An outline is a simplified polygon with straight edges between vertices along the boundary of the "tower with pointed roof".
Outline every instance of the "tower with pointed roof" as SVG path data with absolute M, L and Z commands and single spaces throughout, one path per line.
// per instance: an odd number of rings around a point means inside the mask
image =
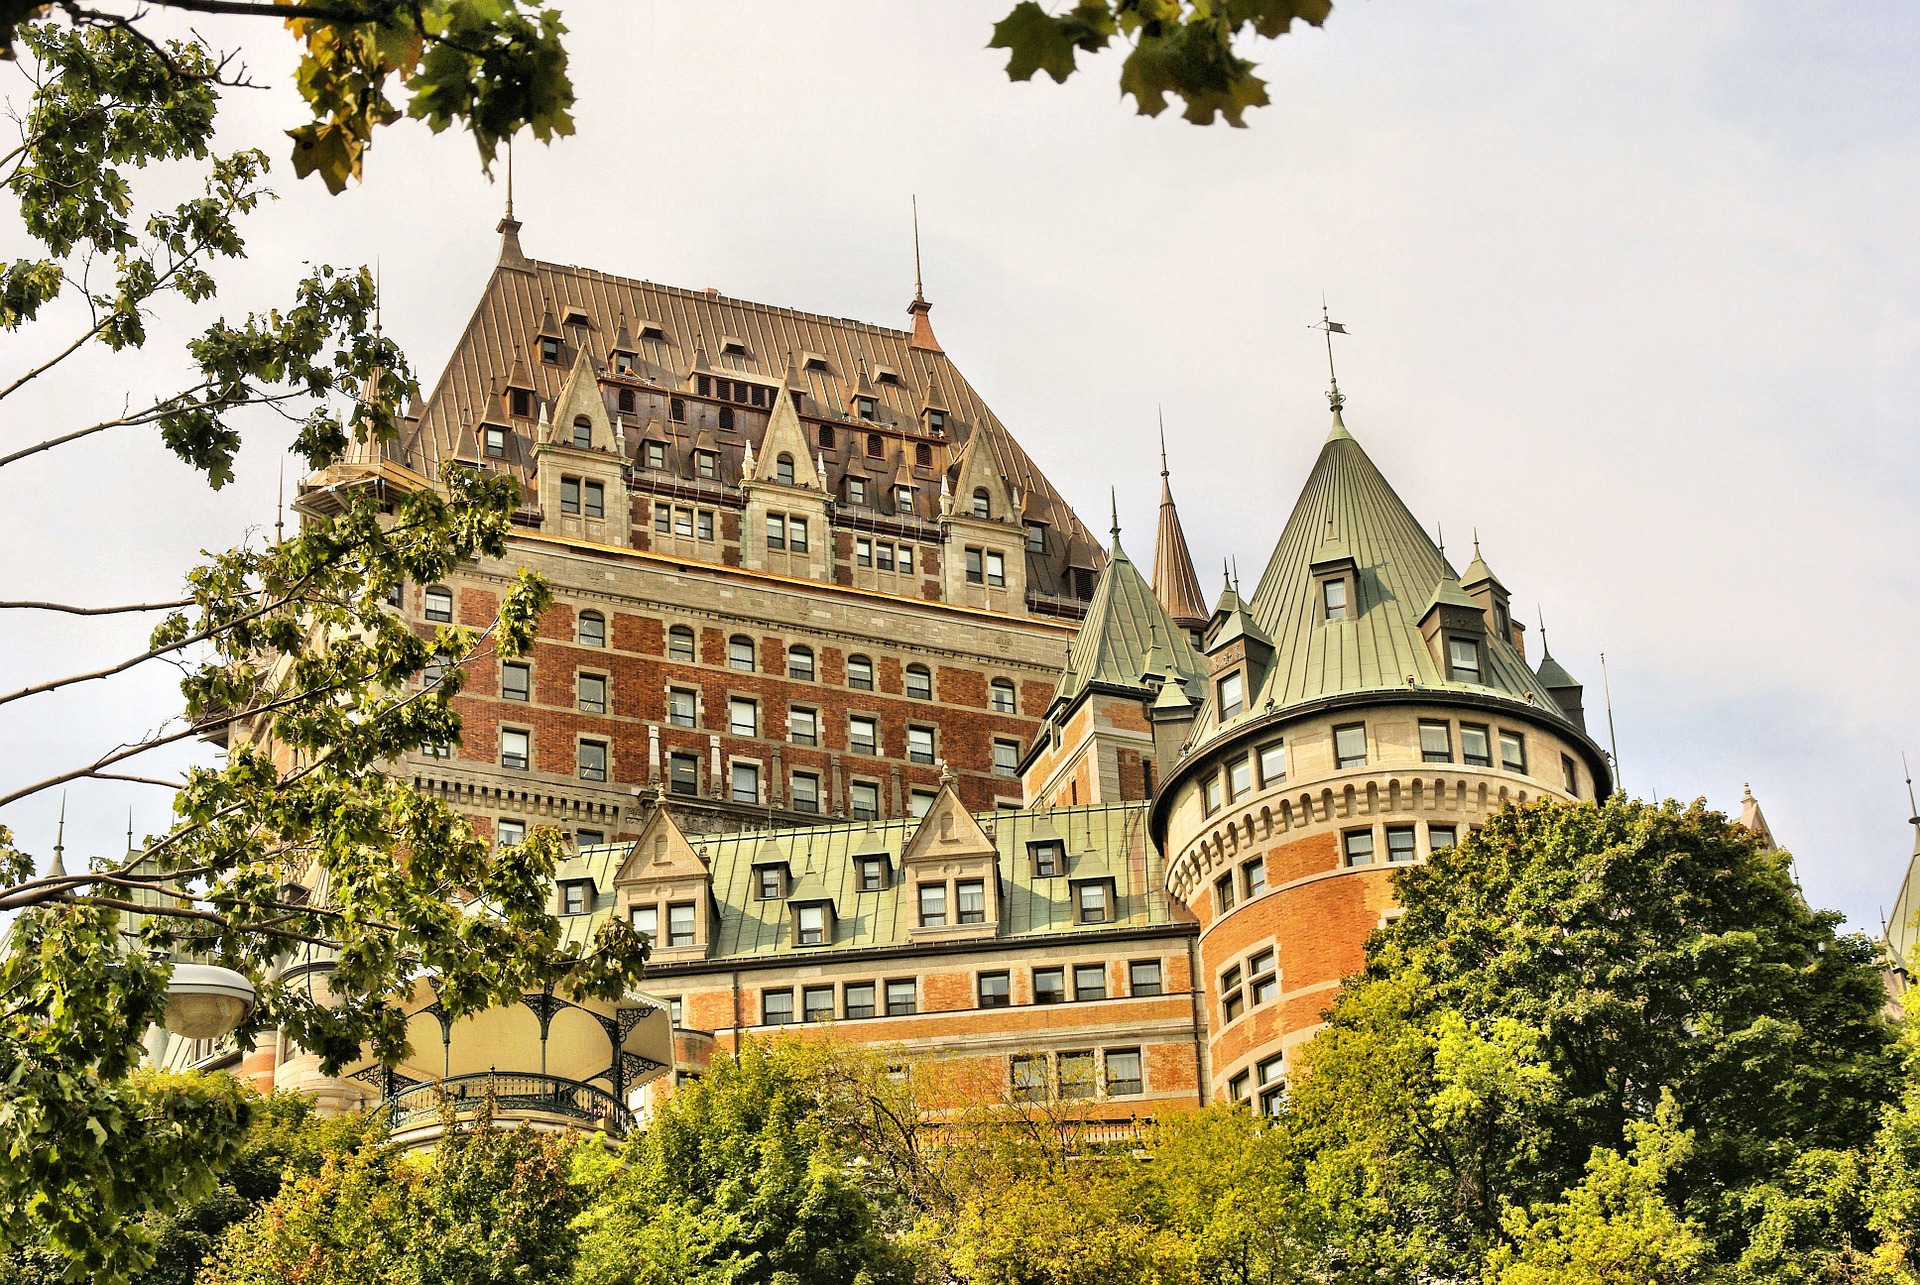
M 1152 576 L 1152 587 L 1155 596 L 1175 626 L 1185 631 L 1193 642 L 1198 643 L 1207 626 L 1208 614 L 1184 531 L 1171 492 L 1163 426 L 1160 439 L 1161 467 L 1161 493 Z
M 1582 728 L 1576 683 L 1557 664 L 1531 669 L 1509 613 L 1506 590 L 1477 556 L 1465 584 L 1347 428 L 1335 384 L 1332 427 L 1259 582 L 1244 601 L 1230 580 L 1209 622 L 1202 656 L 1207 676 L 1187 748 L 1154 796 L 1152 824 L 1168 861 L 1168 890 L 1201 924 L 1200 953 L 1216 1017 L 1209 1031 L 1209 1076 L 1213 1096 L 1253 1100 L 1279 1084 L 1290 1049 L 1315 1030 L 1332 986 L 1361 963 L 1364 939 L 1392 911 L 1391 870 L 1455 840 L 1508 800 L 1602 797 L 1612 789 L 1608 760 Z

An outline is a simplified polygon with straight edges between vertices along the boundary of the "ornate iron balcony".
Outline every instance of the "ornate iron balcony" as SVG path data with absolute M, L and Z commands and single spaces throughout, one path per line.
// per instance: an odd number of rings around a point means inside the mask
M 380 1109 L 389 1112 L 389 1127 L 395 1132 L 438 1118 L 443 1101 L 450 1103 L 457 1115 L 466 1115 L 477 1109 L 491 1092 L 497 1116 L 507 1118 L 539 1115 L 558 1116 L 603 1129 L 617 1137 L 631 1128 L 631 1113 L 627 1106 L 601 1087 L 556 1076 L 492 1071 L 399 1087 L 382 1099 Z

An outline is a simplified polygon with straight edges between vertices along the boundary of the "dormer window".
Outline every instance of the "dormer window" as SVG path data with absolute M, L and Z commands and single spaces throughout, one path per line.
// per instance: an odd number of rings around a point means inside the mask
M 595 895 L 595 886 L 593 880 L 574 880 L 560 884 L 560 910 L 563 915 L 580 915 L 590 912 Z
M 509 393 L 509 409 L 512 416 L 518 418 L 531 418 L 534 413 L 534 393 L 529 389 L 512 389 Z
M 828 359 L 823 355 L 811 352 L 803 352 L 804 369 L 811 371 L 826 373 L 830 372 L 830 365 Z
M 1057 839 L 1031 841 L 1028 845 L 1028 849 L 1033 876 L 1037 878 L 1058 877 L 1066 872 L 1065 841 Z
M 506 454 L 507 432 L 504 428 L 488 426 L 483 429 L 483 453 L 488 458 L 504 458 Z
M 898 386 L 902 382 L 899 374 L 889 367 L 878 364 L 875 368 L 875 382 L 882 384 L 888 384 Z
M 826 902 L 796 906 L 794 910 L 795 943 L 804 946 L 828 944 L 830 939 L 829 906 Z
M 788 869 L 783 864 L 756 865 L 753 869 L 756 900 L 779 900 L 786 898 L 788 887 Z
M 613 356 L 612 366 L 615 373 L 622 375 L 631 375 L 634 370 L 634 358 L 633 354 L 622 352 L 615 352 Z
M 861 418 L 870 420 L 876 417 L 877 409 L 876 400 L 869 396 L 860 396 L 855 399 L 855 406 L 856 414 Z
M 986 487 L 979 487 L 974 490 L 971 499 L 971 510 L 974 517 L 980 519 L 992 519 L 992 508 L 990 494 Z
M 847 499 L 850 504 L 865 506 L 868 502 L 868 488 L 866 479 L 850 476 L 847 480 Z
M 821 425 L 818 430 L 818 444 L 820 449 L 825 450 L 834 448 L 836 444 L 834 429 L 829 425 Z
M 589 326 L 589 319 L 583 311 L 576 309 L 569 311 L 566 315 L 564 323 L 569 329 L 584 330 Z
M 928 431 L 935 434 L 944 434 L 947 422 L 947 412 L 935 409 L 931 409 L 926 412 L 926 422 Z
M 745 357 L 749 355 L 747 347 L 743 341 L 735 338 L 724 338 L 721 349 L 722 355 Z
M 703 450 L 695 452 L 695 460 L 696 472 L 699 477 L 705 479 L 715 479 L 718 475 L 718 456 L 717 452 Z
M 795 485 L 796 479 L 794 459 L 791 454 L 782 452 L 777 458 L 775 469 L 776 481 L 784 485 L 790 486 Z
M 585 414 L 575 417 L 572 427 L 572 444 L 576 447 L 584 449 L 592 448 L 592 435 L 591 420 Z
M 1473 638 L 1450 635 L 1447 642 L 1449 673 L 1452 680 L 1458 682 L 1480 683 L 1482 679 L 1482 669 L 1478 642 Z
M 554 365 L 560 364 L 562 352 L 562 342 L 559 337 L 551 336 L 541 336 L 540 341 L 540 356 L 543 363 Z
M 644 459 L 646 468 L 658 470 L 666 468 L 666 456 L 664 443 L 653 441 L 644 442 Z
M 1222 677 L 1217 684 L 1219 720 L 1225 722 L 1240 715 L 1245 710 L 1245 685 L 1244 676 L 1239 670 Z
M 859 856 L 856 866 L 857 889 L 861 892 L 875 892 L 885 890 L 890 884 L 890 864 L 887 857 L 882 855 Z
M 1344 578 L 1333 578 L 1322 581 L 1322 594 L 1326 620 L 1346 619 L 1349 613 L 1348 584 Z

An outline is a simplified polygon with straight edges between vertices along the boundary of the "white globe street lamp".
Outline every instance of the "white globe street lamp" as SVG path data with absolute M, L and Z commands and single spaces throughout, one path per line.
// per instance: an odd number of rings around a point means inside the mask
M 253 1009 L 255 992 L 249 980 L 237 971 L 219 966 L 191 963 L 176 963 L 168 989 L 168 1001 L 161 1024 L 169 1031 L 189 1039 L 213 1039 L 231 1032 L 245 1021 Z

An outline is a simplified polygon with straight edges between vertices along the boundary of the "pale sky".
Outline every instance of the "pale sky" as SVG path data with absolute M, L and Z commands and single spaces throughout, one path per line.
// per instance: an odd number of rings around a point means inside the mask
M 1340 3 L 1327 27 L 1254 48 L 1276 100 L 1239 131 L 1138 118 L 1116 97 L 1117 59 L 1099 58 L 1071 85 L 1009 84 L 985 39 L 1009 3 L 680 3 L 565 3 L 579 104 L 574 138 L 518 150 L 516 205 L 531 256 L 901 327 L 913 283 L 908 198 L 919 195 L 928 294 L 939 339 L 975 386 L 1096 530 L 1114 485 L 1131 552 L 1148 558 L 1157 489 L 1154 406 L 1165 405 L 1176 495 L 1209 594 L 1224 556 L 1255 582 L 1327 429 L 1325 353 L 1313 331 L 1323 291 L 1351 335 L 1338 352 L 1349 426 L 1423 522 L 1443 525 L 1456 566 L 1469 559 L 1472 530 L 1527 621 L 1543 608 L 1557 657 L 1582 680 L 1603 742 L 1598 652 L 1608 654 L 1625 788 L 1735 809 L 1749 781 L 1811 898 L 1876 931 L 1913 850 L 1899 755 L 1920 748 L 1920 502 L 1920 79 L 1920 13 L 1909 4 L 1570 3 Z M 282 131 L 297 120 L 286 41 L 253 23 L 238 29 L 264 91 L 230 98 L 223 143 L 267 148 L 284 198 L 250 223 L 251 260 L 225 275 L 228 313 L 282 301 L 306 262 L 380 263 L 387 323 L 430 383 L 473 307 L 494 258 L 502 191 L 479 173 L 469 142 L 404 124 L 381 135 L 362 186 L 337 199 L 291 175 Z M 284 428 L 262 423 L 240 460 L 240 483 L 216 495 L 139 431 L 102 436 L 0 475 L 0 597 L 119 602 L 172 595 L 194 554 L 270 525 Z M 178 703 L 169 670 L 150 671 L 0 710 L 0 782 L 35 780 L 161 723 Z M 0 449 L 38 439 L 169 379 L 172 349 L 158 342 L 142 355 L 75 369 L 0 416 Z M 0 618 L 4 686 L 113 659 L 145 627 Z M 166 825 L 159 790 L 92 784 L 71 791 L 68 861 L 120 845 L 129 804 L 143 834 Z M 49 795 L 0 815 L 44 858 L 58 800 Z M 10 377 L 52 333 L 0 342 L 0 373 Z M 0 256 L 28 252 L 11 221 L 0 223 Z

